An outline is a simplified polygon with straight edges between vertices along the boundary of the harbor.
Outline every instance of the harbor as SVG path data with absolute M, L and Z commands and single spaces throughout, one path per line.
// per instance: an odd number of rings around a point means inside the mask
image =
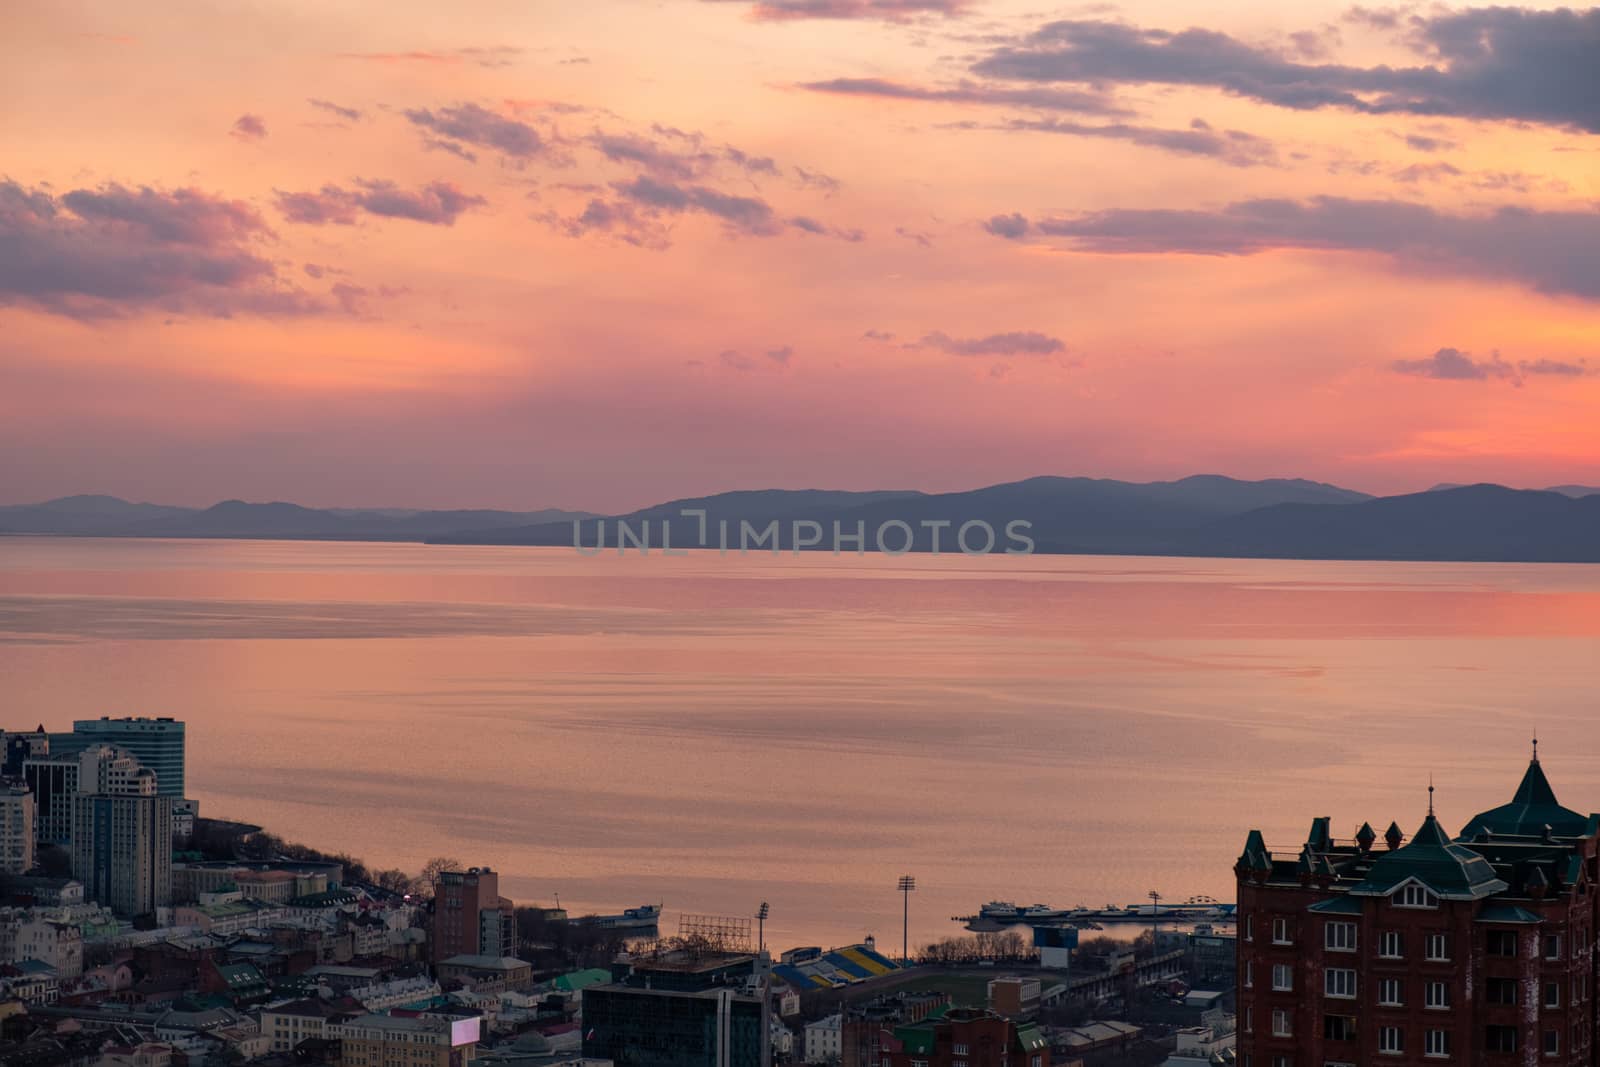
M 1102 924 L 1229 923 L 1235 918 L 1236 905 L 1222 902 L 1207 896 L 1193 896 L 1177 903 L 1164 903 L 1160 894 L 1152 892 L 1150 902 L 1119 906 L 1056 908 L 1041 904 L 1020 906 L 1008 901 L 991 901 L 983 905 L 976 914 L 952 916 L 952 921 L 961 923 L 974 932 L 990 932 L 1019 925 L 1074 927 L 1082 929 L 1100 929 Z

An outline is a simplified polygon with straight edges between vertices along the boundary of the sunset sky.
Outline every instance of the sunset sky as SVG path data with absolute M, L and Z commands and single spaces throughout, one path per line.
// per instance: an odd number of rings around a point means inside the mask
M 1481 479 L 1532 487 L 1600 478 L 1600 9 L 1161 2 L 1051 6 L 1032 0 L 533 0 L 477 3 L 22 3 L 0 17 L 0 504 L 88 491 L 187 505 L 234 497 L 320 505 L 628 508 L 682 495 L 759 486 L 952 490 L 1046 473 L 1151 479 L 1199 473 L 1311 477 L 1382 493 Z

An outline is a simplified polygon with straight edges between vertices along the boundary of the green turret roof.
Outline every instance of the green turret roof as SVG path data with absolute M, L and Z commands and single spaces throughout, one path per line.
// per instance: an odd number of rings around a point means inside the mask
M 1536 756 L 1531 761 L 1511 802 L 1482 813 L 1473 818 L 1462 831 L 1461 837 L 1469 840 L 1481 833 L 1512 835 L 1541 836 L 1548 825 L 1556 836 L 1581 836 L 1585 831 L 1589 820 L 1585 816 L 1560 805 Z
M 1443 899 L 1474 900 L 1489 896 L 1508 888 L 1487 860 L 1467 847 L 1452 843 L 1431 811 L 1412 839 L 1400 848 L 1379 856 L 1363 881 L 1350 889 L 1351 895 L 1386 896 L 1406 882 L 1415 880 Z

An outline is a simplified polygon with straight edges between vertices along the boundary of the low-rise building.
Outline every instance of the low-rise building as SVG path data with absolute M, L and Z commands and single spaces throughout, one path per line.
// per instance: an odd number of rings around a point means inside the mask
M 440 982 L 458 981 L 475 990 L 493 992 L 505 990 L 524 991 L 532 985 L 532 968 L 528 962 L 517 958 L 474 955 L 458 955 L 444 960 L 437 965 L 436 972 Z
M 1037 1017 L 1041 1001 L 1041 981 L 1037 978 L 1009 976 L 990 980 L 987 990 L 989 1008 L 996 1013 L 1015 1020 L 1033 1019 Z
M 83 972 L 83 931 L 75 924 L 39 912 L 25 917 L 0 918 L 0 960 L 10 961 L 37 960 L 51 967 L 61 979 L 77 978 Z
M 841 1014 L 833 1014 L 805 1025 L 803 1032 L 804 1059 L 807 1064 L 838 1063 L 842 1058 L 842 1033 L 843 1019 Z
M 291 1051 L 305 1040 L 327 1038 L 327 1025 L 351 1020 L 363 1013 L 348 1000 L 330 1001 L 314 998 L 306 998 L 263 1007 L 260 1013 L 260 1027 L 262 1035 L 268 1038 L 270 1050 L 274 1052 Z
M 478 1017 L 404 1016 L 370 1014 L 326 1025 L 327 1036 L 340 1041 L 340 1060 L 342 1067 L 463 1067 L 475 1059 L 481 1021 Z
M 1018 1023 L 989 1011 L 977 1009 L 956 1008 L 921 1021 L 894 1028 L 893 1042 L 885 1042 L 882 1067 L 1050 1067 L 1051 1053 L 1049 1042 L 1040 1030 L 1028 1023 Z

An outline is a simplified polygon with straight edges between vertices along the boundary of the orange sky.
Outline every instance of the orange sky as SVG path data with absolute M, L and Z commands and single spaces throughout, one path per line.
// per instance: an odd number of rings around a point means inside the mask
M 1158 479 L 1200 472 L 1314 477 L 1373 491 L 1406 491 L 1441 481 L 1600 482 L 1600 198 L 1600 12 L 1454 8 L 1357 17 L 1344 4 L 1090 4 L 1044 11 L 1029 0 L 521 0 L 478 4 L 202 4 L 24 3 L 10 7 L 0 48 L 0 455 L 0 503 L 89 491 L 192 505 L 232 496 L 325 505 L 629 507 L 681 495 L 759 486 L 952 489 L 1046 473 Z

